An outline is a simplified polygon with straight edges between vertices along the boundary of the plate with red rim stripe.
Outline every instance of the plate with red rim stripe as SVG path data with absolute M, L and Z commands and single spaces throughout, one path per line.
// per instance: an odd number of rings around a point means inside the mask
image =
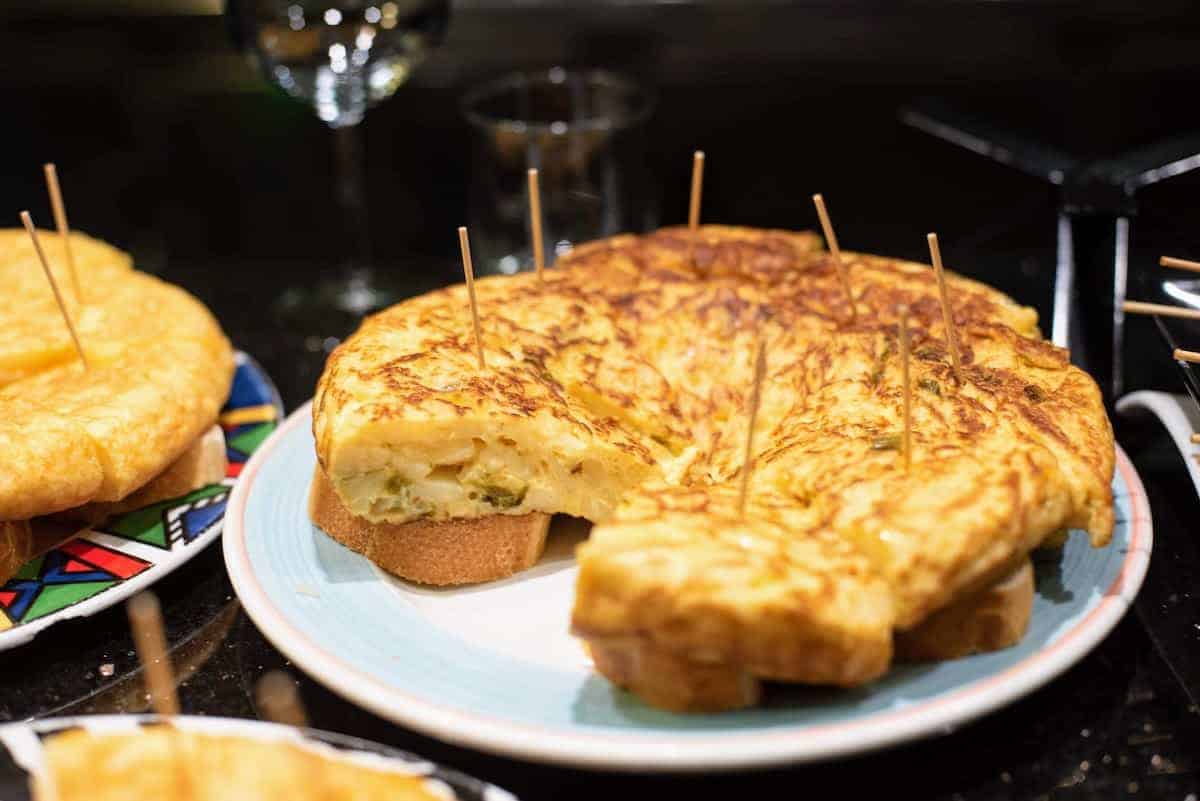
M 273 644 L 309 675 L 344 697 L 392 721 L 455 744 L 524 759 L 613 770 L 710 771 L 830 759 L 943 733 L 1022 697 L 1059 675 L 1093 649 L 1124 615 L 1144 579 L 1152 542 L 1149 506 L 1135 469 L 1119 448 L 1113 486 L 1117 524 L 1109 547 L 1093 549 L 1083 532 L 1072 531 L 1063 549 L 1036 557 L 1037 590 L 1029 630 L 1018 645 L 1002 651 L 917 667 L 897 667 L 871 686 L 850 690 L 774 686 L 760 707 L 723 714 L 677 715 L 654 709 L 599 677 L 568 629 L 575 571 L 571 548 L 581 534 L 554 531 L 540 564 L 507 580 L 463 588 L 429 589 L 397 581 L 325 535 L 307 519 L 306 494 L 315 463 L 309 406 L 297 410 L 251 459 L 230 499 L 223 545 L 231 579 L 247 613 Z
M 229 493 L 251 455 L 276 428 L 284 414 L 277 390 L 260 366 L 245 353 L 236 353 L 236 371 L 230 395 L 218 419 L 226 438 L 228 466 L 226 479 L 183 495 L 123 514 L 33 559 L 0 587 L 0 651 L 20 646 L 60 621 L 93 615 L 123 600 L 166 575 L 196 555 L 221 534 Z

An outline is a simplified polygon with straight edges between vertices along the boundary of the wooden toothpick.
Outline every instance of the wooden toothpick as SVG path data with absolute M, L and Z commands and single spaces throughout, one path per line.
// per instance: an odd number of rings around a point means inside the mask
M 909 470 L 911 466 L 911 445 L 912 433 L 911 410 L 910 351 L 910 340 L 908 324 L 909 310 L 907 306 L 901 306 L 898 311 L 903 390 L 903 436 L 902 440 L 905 470 Z
M 52 289 L 53 293 L 80 359 L 85 369 L 91 369 L 76 331 L 75 327 L 50 266 L 41 246 L 36 229 L 30 215 L 26 210 L 20 213 L 20 218 L 32 242 L 34 249 Z
M 852 321 L 857 318 L 857 314 L 847 269 L 842 258 L 838 241 L 829 217 L 822 195 L 818 193 L 813 195 L 813 201 L 815 205 L 826 242 L 832 256 L 850 307 Z
M 955 380 L 961 384 L 961 365 L 958 348 L 957 336 L 950 307 L 937 235 L 931 232 L 927 236 L 927 240 L 938 287 L 948 348 Z
M 1182 361 L 1192 363 L 1200 363 L 1200 352 L 1192 351 L 1176 348 L 1173 352 L 1173 358 L 1178 361 Z
M 532 244 L 536 271 L 539 280 L 544 280 L 544 245 L 542 229 L 542 218 L 539 187 L 539 174 L 537 168 L 530 168 L 527 173 L 530 209 L 531 229 Z
M 58 234 L 62 240 L 65 257 L 71 279 L 75 297 L 77 303 L 82 303 L 83 299 L 70 240 L 70 229 L 55 164 L 49 162 L 43 166 Z
M 475 290 L 475 282 L 467 228 L 461 225 L 458 230 L 463 267 L 469 298 L 478 363 L 480 370 L 486 367 L 483 349 L 480 321 Z
M 753 443 L 757 419 L 761 398 L 761 390 L 766 368 L 765 342 L 760 338 L 756 345 L 756 353 L 755 364 L 748 415 L 744 457 L 738 503 L 738 517 L 744 519 L 750 479 L 754 466 Z
M 1159 262 L 1161 266 L 1197 272 L 1200 272 L 1200 262 L 1171 257 L 1162 256 Z
M 1200 310 L 1161 304 L 1133 301 L 1124 301 L 1122 305 L 1123 311 L 1130 313 L 1167 316 L 1188 319 L 1200 319 Z
M 157 714 L 169 720 L 179 715 L 180 711 L 173 670 L 170 661 L 160 603 L 152 591 L 143 591 L 129 600 L 126 607 L 137 654 L 142 667 L 152 707 Z M 193 783 L 189 767 L 192 761 L 191 744 L 186 738 L 181 739 L 183 733 L 175 727 L 168 727 L 168 741 L 179 782 L 183 787 L 180 798 L 194 798 Z
M 127 604 L 127 611 L 138 656 L 141 662 L 152 706 L 157 713 L 166 717 L 179 715 L 179 706 L 172 667 L 169 658 L 160 604 L 153 592 L 145 591 L 132 598 Z
M 705 155 L 703 151 L 698 150 L 694 152 L 688 223 L 689 229 L 694 235 L 698 230 L 700 215 Z
M 288 726 L 303 727 L 308 726 L 308 718 L 294 680 L 286 672 L 274 670 L 265 674 L 256 684 L 256 698 L 259 711 L 270 721 Z

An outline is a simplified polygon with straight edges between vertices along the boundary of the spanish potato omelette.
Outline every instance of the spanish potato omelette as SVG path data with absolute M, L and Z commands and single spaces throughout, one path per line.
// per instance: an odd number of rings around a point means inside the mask
M 24 231 L 0 230 L 0 278 L 9 289 L 0 303 L 0 323 L 7 335 L 0 347 L 0 521 L 20 521 L 89 504 L 119 502 L 148 483 L 183 455 L 214 422 L 231 385 L 234 365 L 231 346 L 207 309 L 186 291 L 133 269 L 128 254 L 80 234 L 70 235 L 84 297 L 76 297 L 61 258 L 62 241 L 50 232 L 39 233 L 88 360 L 88 369 L 81 364 L 48 282 Z
M 465 287 L 457 286 L 415 298 L 376 315 L 331 355 L 314 400 L 314 431 L 321 471 L 348 512 L 372 523 L 388 525 L 562 512 L 594 521 L 591 539 L 578 550 L 579 574 L 572 623 L 605 675 L 668 709 L 720 709 L 754 703 L 763 679 L 850 686 L 878 678 L 891 662 L 893 632 L 911 629 L 935 611 L 1005 576 L 1047 537 L 1067 527 L 1085 528 L 1099 547 L 1111 537 L 1113 441 L 1097 386 L 1039 335 L 1035 313 L 985 285 L 951 274 L 947 279 L 963 369 L 956 375 L 949 362 L 936 285 L 928 266 L 861 254 L 845 254 L 857 315 L 852 313 L 832 260 L 812 234 L 707 226 L 612 238 L 579 247 L 545 274 L 480 279 L 476 284 L 488 368 L 476 366 Z M 760 336 L 769 344 L 749 501 L 744 517 L 736 511 L 754 347 Z M 906 472 L 899 448 L 902 394 L 897 346 L 897 307 L 910 308 L 913 407 L 912 466 Z

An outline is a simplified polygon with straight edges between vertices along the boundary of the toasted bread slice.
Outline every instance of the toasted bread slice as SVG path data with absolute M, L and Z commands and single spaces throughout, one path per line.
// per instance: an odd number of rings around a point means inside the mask
M 186 452 L 162 473 L 141 489 L 119 502 L 88 504 L 56 515 L 29 520 L 0 522 L 0 584 L 4 583 L 31 559 L 54 548 L 85 530 L 113 516 L 154 503 L 183 495 L 197 488 L 220 481 L 225 477 L 227 464 L 224 437 L 220 426 L 215 426 L 194 442 Z
M 95 525 L 115 515 L 120 514 L 168 499 L 179 497 L 206 485 L 219 482 L 225 478 L 228 464 L 224 434 L 220 426 L 213 426 L 193 443 L 189 449 L 151 482 L 120 501 L 108 503 L 98 502 L 89 504 L 61 513 L 63 517 Z
M 918 662 L 954 659 L 974 654 L 1007 648 L 1019 642 L 1027 630 L 1031 615 L 1035 588 L 1033 568 L 1029 558 L 1024 558 L 1017 568 L 983 591 L 961 599 L 937 611 L 910 630 L 897 632 L 894 645 L 897 661 Z
M 646 637 L 587 637 L 586 645 L 598 672 L 615 685 L 634 693 L 651 706 L 674 712 L 712 713 L 744 708 L 758 704 L 762 693 L 762 681 L 741 665 L 726 663 L 704 663 L 686 658 L 657 646 Z
M 322 470 L 318 467 L 314 472 L 309 498 L 309 518 L 327 534 L 350 549 L 362 554 L 389 573 L 413 582 L 440 586 L 478 583 L 506 577 L 536 564 L 543 551 L 551 515 L 536 512 L 520 515 L 497 514 L 478 518 L 437 521 L 424 520 L 398 524 L 374 523 L 351 514 L 345 507 Z
M 755 705 L 762 699 L 762 681 L 738 663 L 700 663 L 655 645 L 649 638 L 636 636 L 587 638 L 587 647 L 598 671 L 616 685 L 633 692 L 652 706 L 676 712 L 704 713 L 725 711 Z M 1028 558 L 994 585 L 943 608 L 909 631 L 896 633 L 895 654 L 897 661 L 917 662 L 953 659 L 976 653 L 998 650 L 1017 644 L 1026 631 L 1030 619 L 1034 591 L 1033 568 Z

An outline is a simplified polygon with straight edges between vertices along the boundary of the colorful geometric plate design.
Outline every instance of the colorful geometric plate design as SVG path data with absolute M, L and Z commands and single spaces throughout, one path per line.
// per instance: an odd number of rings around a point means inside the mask
M 275 429 L 284 414 L 278 393 L 259 365 L 240 351 L 230 396 L 218 419 L 226 437 L 228 464 L 227 479 L 175 499 L 159 502 L 117 517 L 32 560 L 0 588 L 0 651 L 23 644 L 58 620 L 91 615 L 122 600 L 180 566 L 220 534 L 230 491 L 250 455 Z

